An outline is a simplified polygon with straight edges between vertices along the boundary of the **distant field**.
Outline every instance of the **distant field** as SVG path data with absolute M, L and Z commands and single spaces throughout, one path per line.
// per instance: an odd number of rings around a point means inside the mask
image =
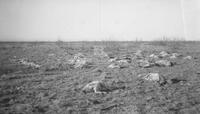
M 42 114 L 46 113 L 47 114 L 102 114 L 200 114 L 200 42 L 173 41 L 135 42 L 63 42 L 0 42 L 0 113 L 7 114 L 25 114 L 29 113 Z M 164 50 L 170 54 L 175 53 L 181 54 L 181 56 L 174 59 L 162 58 L 175 63 L 173 66 L 165 67 L 155 66 L 144 68 L 138 66 L 138 60 L 133 58 L 137 50 L 141 50 L 146 57 L 152 54 L 157 54 Z M 83 87 L 90 82 L 101 79 L 103 76 L 110 84 L 119 87 L 104 94 L 97 94 L 93 92 L 87 93 L 82 92 Z M 125 68 L 108 68 L 110 57 L 119 57 L 128 55 L 131 57 L 131 61 Z M 73 58 L 78 53 L 82 53 L 91 63 L 90 67 L 74 68 L 69 64 L 69 60 Z M 154 82 L 142 80 L 138 75 L 151 72 L 155 72 L 160 74 L 164 79 L 165 83 L 161 84 Z M 105 53 L 109 56 L 105 57 L 94 55 L 94 47 L 96 46 L 103 47 Z M 191 59 L 182 59 L 187 56 L 191 56 Z

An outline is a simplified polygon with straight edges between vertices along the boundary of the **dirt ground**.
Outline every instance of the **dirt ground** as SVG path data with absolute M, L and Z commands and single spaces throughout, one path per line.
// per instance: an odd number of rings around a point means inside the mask
M 200 42 L 45 42 L 12 42 L 8 43 L 2 42 L 0 45 L 0 113 L 5 114 L 87 114 L 200 114 Z M 140 68 L 134 60 L 128 64 L 128 67 L 111 69 L 107 67 L 109 65 L 108 58 L 102 57 L 94 56 L 94 46 L 103 46 L 106 54 L 115 57 L 125 55 L 133 56 L 137 50 L 142 50 L 146 56 L 154 53 L 158 53 L 161 51 L 166 51 L 170 53 L 180 53 L 182 56 L 169 61 L 177 63 L 170 67 L 163 67 L 155 66 L 147 68 Z M 116 88 L 104 94 L 97 94 L 93 92 L 87 93 L 82 92 L 82 88 L 91 81 L 98 80 L 103 77 L 110 81 L 115 83 Z M 68 60 L 78 53 L 82 53 L 93 62 L 90 67 L 78 68 L 73 68 L 68 64 Z M 165 83 L 161 84 L 154 82 L 142 80 L 138 75 L 144 73 L 148 73 L 151 72 L 155 72 L 160 74 L 165 79 Z M 40 67 L 36 68 L 22 64 L 16 61 L 25 57 L 27 61 L 40 65 Z M 184 59 L 182 58 L 189 55 L 193 59 Z

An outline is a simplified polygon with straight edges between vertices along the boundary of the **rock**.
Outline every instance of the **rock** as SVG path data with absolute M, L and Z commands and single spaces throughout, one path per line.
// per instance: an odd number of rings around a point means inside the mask
M 85 86 L 84 87 L 82 90 L 84 93 L 94 92 L 95 93 L 106 93 L 106 90 L 109 90 L 105 87 L 107 86 L 101 81 L 93 81 L 89 83 Z
M 169 54 L 165 51 L 163 51 L 159 53 L 159 57 L 161 57 L 161 58 L 169 56 Z
M 158 66 L 172 66 L 173 65 L 172 62 L 171 62 L 167 60 L 159 60 L 154 63 Z

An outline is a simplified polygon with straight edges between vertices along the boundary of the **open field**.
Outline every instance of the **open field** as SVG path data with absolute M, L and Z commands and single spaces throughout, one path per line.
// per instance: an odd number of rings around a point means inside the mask
M 200 42 L 189 42 L 183 41 L 185 42 L 20 42 L 0 43 L 0 113 L 5 114 L 45 114 L 98 114 L 181 114 L 200 114 Z M 138 59 L 134 58 L 137 50 L 141 50 L 143 52 L 144 58 L 152 54 L 158 54 L 162 51 L 166 51 L 170 54 L 175 53 L 181 54 L 181 56 L 173 59 L 168 57 L 158 58 L 168 60 L 174 63 L 173 66 L 152 66 L 145 68 L 138 65 Z M 104 93 L 86 92 L 82 90 L 84 86 L 93 81 L 97 81 L 102 80 L 108 84 L 110 89 Z M 119 57 L 127 55 L 132 59 L 129 63 L 126 64 L 126 67 L 114 68 L 107 68 L 111 63 L 108 62 L 111 57 Z M 82 53 L 85 58 L 89 59 L 91 64 L 87 67 L 75 68 L 68 62 L 78 53 Z M 152 81 L 142 79 L 139 75 L 152 72 L 157 73 L 162 77 L 162 82 Z M 109 56 L 105 57 L 94 55 L 94 46 L 99 46 L 104 48 L 104 52 Z M 192 58 L 185 59 L 183 58 L 188 56 Z

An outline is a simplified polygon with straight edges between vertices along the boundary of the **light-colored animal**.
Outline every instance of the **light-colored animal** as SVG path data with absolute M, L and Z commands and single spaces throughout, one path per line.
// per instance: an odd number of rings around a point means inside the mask
M 161 66 L 172 66 L 173 65 L 172 62 L 171 62 L 167 60 L 159 60 L 155 62 L 156 65 Z
M 101 93 L 106 93 L 105 90 L 107 89 L 105 84 L 101 81 L 93 81 L 87 84 L 87 85 L 83 87 L 82 91 L 85 93 L 89 92 L 93 92 L 99 94 L 97 93 L 103 94 Z
M 169 56 L 169 53 L 165 51 L 163 51 L 159 53 L 159 57 L 163 58 L 161 57 L 165 57 Z

